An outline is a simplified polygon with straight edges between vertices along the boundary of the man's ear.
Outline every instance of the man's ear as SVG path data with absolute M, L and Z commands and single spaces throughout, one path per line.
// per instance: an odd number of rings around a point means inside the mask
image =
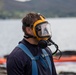
M 29 27 L 22 26 L 22 29 L 25 34 L 28 34 L 26 33 L 31 34 L 32 29 Z
M 31 34 L 31 28 L 30 27 L 26 27 L 25 31 L 26 29 L 26 33 Z

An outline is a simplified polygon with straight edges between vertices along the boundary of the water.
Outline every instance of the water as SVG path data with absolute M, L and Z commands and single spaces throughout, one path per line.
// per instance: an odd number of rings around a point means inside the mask
M 23 35 L 21 28 L 21 20 L 0 20 L 0 56 L 4 55 L 5 54 L 9 54 L 18 43 L 21 39 L 22 39 Z
M 61 51 L 66 50 L 76 50 L 76 18 L 48 18 L 47 20 L 51 23 L 52 37 L 53 41 L 57 43 L 58 44 Z M 12 20 L 0 20 L 0 56 L 1 56 L 5 54 L 9 54 L 18 43 L 21 39 L 22 41 L 23 35 L 23 33 L 21 27 L 22 25 L 21 20 L 22 19 L 16 20 L 10 19 Z

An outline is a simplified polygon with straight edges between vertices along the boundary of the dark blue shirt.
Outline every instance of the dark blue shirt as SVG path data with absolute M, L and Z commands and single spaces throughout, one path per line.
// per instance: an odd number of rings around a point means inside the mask
M 15 47 L 15 48 L 10 54 L 7 59 L 7 74 L 10 75 L 32 75 L 32 67 L 31 58 L 30 60 L 29 56 L 26 55 L 23 50 L 22 51 L 19 47 Z M 33 55 L 33 56 L 37 56 L 42 54 L 42 52 L 41 48 L 38 47 L 38 45 L 31 44 L 25 40 L 24 39 L 19 43 L 23 43 L 30 51 Z M 49 67 L 48 68 L 44 67 L 44 66 L 40 60 L 37 60 L 38 71 L 38 75 L 51 75 Z M 53 61 L 51 50 L 48 49 L 50 48 L 46 48 L 47 53 L 48 52 L 50 59 L 52 63 L 51 66 L 52 64 L 52 75 L 57 75 L 56 72 L 55 67 Z

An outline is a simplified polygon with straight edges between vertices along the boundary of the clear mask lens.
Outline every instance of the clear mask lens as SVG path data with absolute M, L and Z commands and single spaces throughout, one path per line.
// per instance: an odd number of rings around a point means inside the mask
M 52 35 L 51 30 L 51 25 L 48 23 L 42 23 L 44 24 L 37 25 L 36 29 L 37 27 L 37 31 L 36 31 L 38 36 L 40 37 L 44 37 L 51 36 Z

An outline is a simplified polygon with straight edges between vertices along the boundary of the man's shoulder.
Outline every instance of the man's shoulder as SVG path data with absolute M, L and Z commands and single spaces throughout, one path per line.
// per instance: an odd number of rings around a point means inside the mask
M 7 63 L 11 62 L 10 63 L 12 62 L 14 64 L 19 63 L 17 64 L 22 64 L 24 67 L 25 63 L 26 65 L 29 60 L 30 60 L 28 56 L 26 55 L 28 54 L 24 54 L 26 53 L 17 46 L 13 49 L 13 51 L 8 55 L 7 59 Z
M 16 46 L 12 51 L 10 54 L 11 55 L 16 56 L 21 54 L 22 53 L 23 53 L 21 49 L 20 48 Z
M 13 58 L 22 59 L 26 59 L 27 55 L 25 54 L 23 50 L 16 46 L 8 56 L 8 58 L 11 58 L 9 59 Z

